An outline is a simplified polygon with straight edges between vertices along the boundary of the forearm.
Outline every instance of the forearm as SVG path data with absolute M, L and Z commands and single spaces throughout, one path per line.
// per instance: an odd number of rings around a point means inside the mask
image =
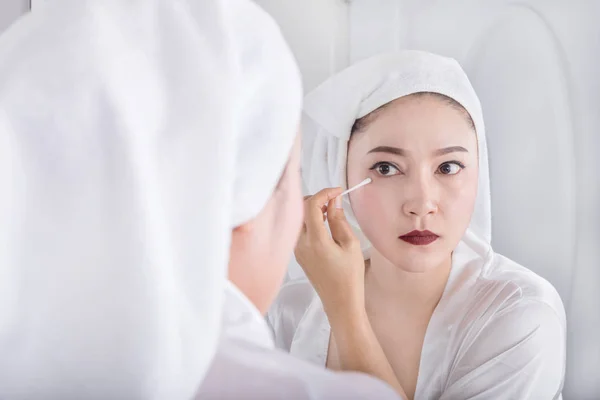
M 332 327 L 332 333 L 334 337 L 338 353 L 340 365 L 343 370 L 362 372 L 378 378 L 384 381 L 394 388 L 404 399 L 408 399 L 390 364 L 373 330 L 365 312 L 358 311 L 349 315 L 340 315 L 328 316 Z

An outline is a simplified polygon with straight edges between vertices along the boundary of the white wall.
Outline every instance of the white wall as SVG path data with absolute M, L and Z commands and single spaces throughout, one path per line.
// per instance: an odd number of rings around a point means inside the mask
M 305 90 L 309 90 L 332 74 L 346 67 L 349 61 L 348 44 L 349 27 L 348 22 L 348 5 L 342 0 L 304 0 L 300 1 L 284 0 L 256 0 L 256 2 L 269 12 L 279 23 L 285 36 L 293 50 L 303 73 Z
M 1 33 L 20 16 L 29 10 L 29 0 L 0 0 L 0 33 Z

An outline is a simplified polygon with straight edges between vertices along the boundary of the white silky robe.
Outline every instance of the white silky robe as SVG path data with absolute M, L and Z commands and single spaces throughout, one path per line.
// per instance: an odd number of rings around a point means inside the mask
M 325 370 L 323 366 L 318 366 L 291 356 L 275 347 L 269 327 L 264 318 L 246 296 L 230 282 L 226 290 L 226 307 L 228 311 L 223 326 L 223 338 L 212 367 L 197 398 L 205 400 L 252 399 L 269 400 L 274 399 L 313 400 L 345 399 L 368 400 L 372 399 L 385 400 L 396 400 L 400 397 L 386 384 L 367 375 L 356 373 L 342 373 Z

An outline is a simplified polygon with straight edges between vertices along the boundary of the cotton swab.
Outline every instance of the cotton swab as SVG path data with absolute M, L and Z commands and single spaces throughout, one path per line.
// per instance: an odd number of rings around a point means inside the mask
M 336 198 L 350 193 L 351 192 L 364 186 L 372 182 L 372 180 L 371 178 L 367 178 L 358 184 L 343 192 L 340 195 L 336 196 Z M 323 206 L 325 207 L 328 205 L 326 204 Z M 325 213 L 326 215 L 326 210 Z
M 372 182 L 372 178 L 368 178 L 351 188 L 345 191 L 338 196 L 342 196 L 348 194 L 353 191 L 362 187 Z
M 339 195 L 335 197 L 339 197 L 348 194 L 353 191 L 362 187 L 372 182 L 372 180 L 371 178 L 367 178 L 358 184 L 343 192 Z M 327 204 L 324 205 L 327 206 Z

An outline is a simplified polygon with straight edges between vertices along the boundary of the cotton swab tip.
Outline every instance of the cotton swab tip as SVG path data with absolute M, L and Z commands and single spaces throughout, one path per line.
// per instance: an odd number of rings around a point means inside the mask
M 335 197 L 337 198 L 347 194 L 364 186 L 372 182 L 372 180 L 371 178 L 367 178 L 358 184 L 343 192 L 339 195 Z M 325 206 L 327 205 L 326 203 Z
M 340 194 L 340 196 L 342 196 L 348 194 L 353 191 L 362 187 L 372 182 L 372 180 L 371 178 L 367 178 L 361 182 L 353 187 L 347 190 Z

